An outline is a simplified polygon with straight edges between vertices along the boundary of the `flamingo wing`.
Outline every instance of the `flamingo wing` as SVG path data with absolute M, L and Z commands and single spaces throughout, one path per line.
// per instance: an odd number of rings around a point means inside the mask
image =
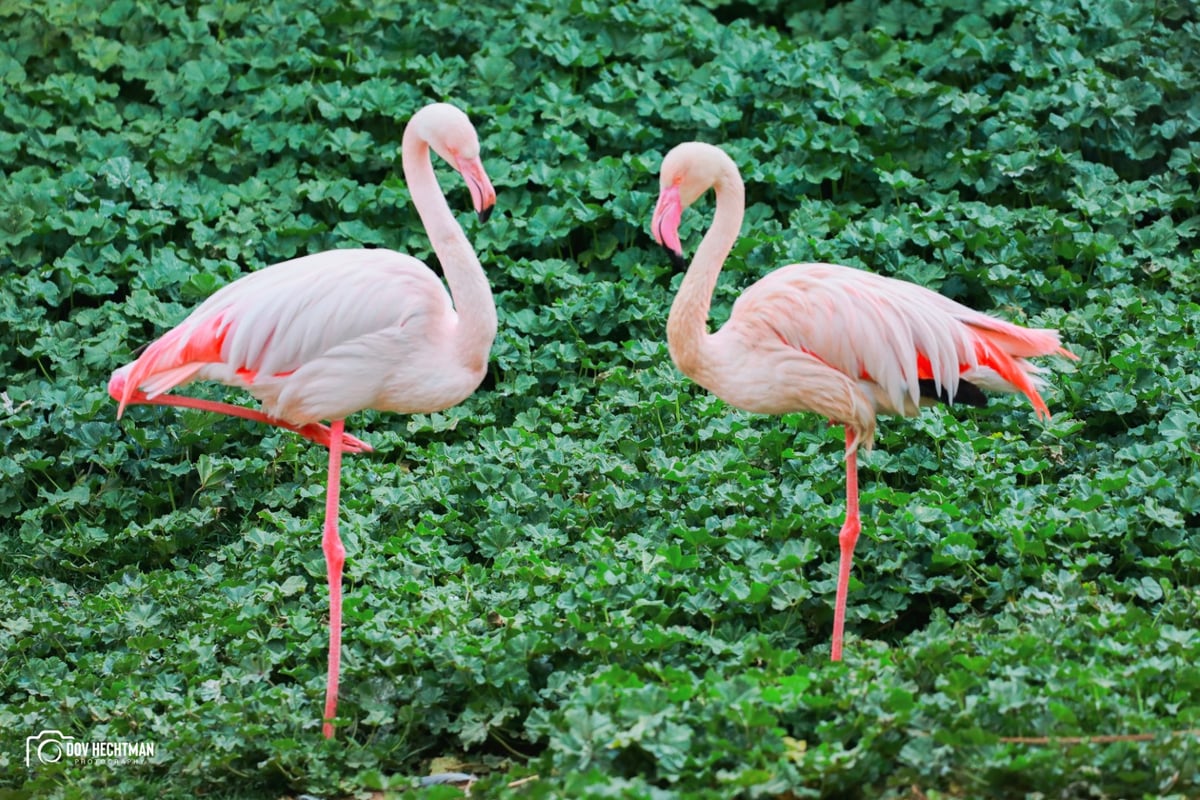
M 952 399 L 959 395 L 961 380 L 990 389 L 1025 393 L 1040 416 L 1050 415 L 1038 392 L 1037 368 L 1024 360 L 1026 356 L 1069 353 L 1061 348 L 1056 331 L 1023 328 L 983 314 L 920 286 L 852 268 L 826 264 L 794 264 L 775 271 L 748 289 L 734 305 L 732 317 L 754 317 L 764 322 L 784 344 L 812 355 L 848 376 L 875 384 L 891 413 L 915 413 L 922 395 Z
M 139 387 L 151 398 L 198 377 L 249 388 L 282 380 L 320 359 L 386 330 L 402 328 L 424 315 L 452 311 L 449 295 L 434 274 L 416 259 L 384 249 L 350 249 L 324 252 L 276 264 L 242 278 L 214 293 L 179 325 L 148 346 L 141 356 L 127 368 L 121 408 Z

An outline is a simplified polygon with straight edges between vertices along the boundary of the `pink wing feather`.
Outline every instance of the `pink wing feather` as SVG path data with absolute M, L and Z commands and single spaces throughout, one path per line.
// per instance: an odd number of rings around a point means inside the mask
M 400 329 L 420 316 L 453 309 L 445 288 L 429 269 L 415 259 L 386 249 L 327 251 L 277 264 L 250 274 L 220 289 L 192 312 L 182 323 L 151 344 L 137 360 L 122 370 L 124 381 L 119 398 L 122 410 L 138 388 L 152 398 L 199 377 L 247 388 L 268 405 L 293 374 L 342 348 L 342 359 L 354 354 L 346 347 L 387 329 Z M 345 392 L 369 395 L 379 388 L 346 386 Z
M 778 338 L 851 377 L 871 381 L 879 386 L 893 413 L 911 413 L 919 404 L 919 379 L 931 379 L 954 396 L 960 379 L 978 379 L 986 389 L 1022 392 L 1042 417 L 1050 416 L 1039 392 L 1038 368 L 1024 357 L 1053 354 L 1075 357 L 1062 347 L 1056 330 L 1022 328 L 971 309 L 923 287 L 860 270 L 829 264 L 795 264 L 778 269 L 747 289 L 734 304 L 731 320 L 756 318 L 768 324 Z

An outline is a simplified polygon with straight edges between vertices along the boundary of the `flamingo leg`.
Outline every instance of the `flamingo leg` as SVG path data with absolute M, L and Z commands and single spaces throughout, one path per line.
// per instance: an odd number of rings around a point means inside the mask
M 341 592 L 342 570 L 345 559 L 345 549 L 340 538 L 337 525 L 340 490 L 341 445 L 344 427 L 344 420 L 333 420 L 330 427 L 329 460 L 323 541 L 323 550 L 326 557 L 330 607 L 330 631 L 327 680 L 323 730 L 325 738 L 332 738 L 334 729 L 333 722 L 336 712 L 341 643 L 342 596 Z
M 174 406 L 218 413 L 258 422 L 262 422 L 292 431 L 309 440 L 324 447 L 329 447 L 331 440 L 331 429 L 318 423 L 311 423 L 299 426 L 274 418 L 254 409 L 226 403 L 178 395 L 160 395 L 150 399 L 138 389 L 129 400 L 128 404 L 144 404 Z M 356 437 L 342 433 L 342 452 L 359 453 L 372 451 L 371 446 Z
M 853 553 L 860 530 L 860 523 L 858 503 L 857 468 L 854 435 L 847 427 L 846 432 L 846 480 L 847 504 L 845 520 L 839 533 L 840 557 L 832 641 L 831 660 L 836 662 L 842 660 L 843 635 L 848 589 Z

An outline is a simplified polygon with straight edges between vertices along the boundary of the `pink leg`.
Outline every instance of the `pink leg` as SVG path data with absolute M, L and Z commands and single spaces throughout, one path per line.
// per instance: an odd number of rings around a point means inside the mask
M 846 434 L 847 447 L 846 464 L 847 506 L 845 520 L 839 534 L 840 556 L 832 644 L 831 660 L 836 662 L 842 660 L 843 633 L 849 581 L 854 548 L 860 531 L 856 459 L 856 448 L 852 448 L 854 435 L 848 428 Z
M 334 420 L 331 424 L 325 517 L 323 548 L 326 557 L 330 606 L 330 632 L 327 681 L 323 728 L 325 738 L 333 738 L 333 722 L 336 712 L 341 643 L 341 617 L 342 605 L 341 588 L 342 570 L 345 558 L 345 550 L 340 538 L 337 525 L 340 490 L 341 442 L 344 425 L 344 420 Z
M 141 390 L 135 391 L 128 404 L 148 404 L 181 407 L 212 412 L 265 423 L 292 431 L 322 446 L 330 447 L 331 429 L 321 424 L 314 423 L 298 426 L 271 417 L 257 410 L 227 403 L 177 395 L 160 395 L 154 398 L 148 398 Z M 373 451 L 370 445 L 353 436 L 343 434 L 342 451 L 356 453 Z

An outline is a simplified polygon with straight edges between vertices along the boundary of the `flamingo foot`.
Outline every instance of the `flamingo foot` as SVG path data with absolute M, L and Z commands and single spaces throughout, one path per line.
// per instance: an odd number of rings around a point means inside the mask
M 331 428 L 319 423 L 295 425 L 250 408 L 221 402 L 183 396 L 165 394 L 150 398 L 141 389 L 134 389 L 124 401 L 125 405 L 147 404 L 172 406 L 212 412 L 268 424 L 291 431 L 321 446 L 329 448 L 331 441 Z M 342 433 L 341 451 L 351 453 L 373 452 L 373 448 L 367 443 L 352 435 Z M 121 369 L 112 374 L 108 387 L 109 394 L 120 401 L 125 388 L 125 377 Z
M 301 426 L 293 426 L 280 422 L 275 422 L 280 427 L 284 427 L 317 444 L 327 448 L 331 447 L 331 427 L 318 423 L 311 423 Z M 343 433 L 341 451 L 349 453 L 373 452 L 372 446 L 352 435 Z

